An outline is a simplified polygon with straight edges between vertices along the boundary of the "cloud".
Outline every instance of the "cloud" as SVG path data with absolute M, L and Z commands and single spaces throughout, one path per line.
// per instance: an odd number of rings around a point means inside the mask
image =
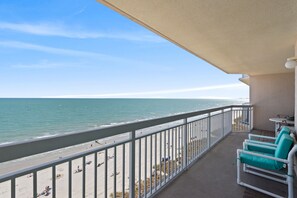
M 141 61 L 124 58 L 119 57 L 115 56 L 92 52 L 86 51 L 68 49 L 52 47 L 23 42 L 7 40 L 1 41 L 0 39 L 0 47 L 6 47 L 10 48 L 30 50 L 53 54 L 65 56 L 71 56 L 76 58 L 79 57 L 83 57 L 86 62 L 87 60 L 89 65 L 96 65 L 98 64 L 94 64 L 94 60 L 99 60 L 117 63 L 121 63 L 117 65 L 129 65 L 129 67 L 133 67 L 157 70 L 160 71 L 167 71 L 171 69 L 171 67 L 167 66 L 159 65 Z M 30 68 L 28 67 L 35 68 L 40 68 L 42 67 L 35 65 L 37 64 L 31 65 L 27 65 L 19 64 L 21 65 L 16 65 L 12 67 L 19 68 L 26 68 L 24 67 Z M 52 68 L 54 67 L 54 65 L 50 66 L 51 65 L 44 65 L 43 69 L 44 68 L 48 66 Z
M 53 36 L 69 38 L 86 39 L 114 39 L 131 41 L 148 42 L 153 42 L 158 43 L 166 41 L 160 37 L 154 35 L 146 34 L 140 33 L 142 32 L 136 33 L 120 32 L 116 33 L 112 32 L 106 32 L 86 31 L 78 29 L 74 29 L 73 27 L 67 27 L 59 24 L 49 23 L 29 24 L 31 23 L 16 23 L 0 22 L 0 29 L 13 31 L 30 34 L 42 36 Z M 80 13 L 84 11 L 83 8 Z
M 157 97 L 159 98 L 167 94 L 173 94 L 191 92 L 207 91 L 214 90 L 232 89 L 237 88 L 242 88 L 247 86 L 241 83 L 236 83 L 234 84 L 217 85 L 213 86 L 198 87 L 192 88 L 179 89 L 167 90 L 154 91 L 140 92 L 134 92 L 114 93 L 99 94 L 81 95 L 70 95 L 52 96 L 48 96 L 44 98 L 125 98 L 134 97 L 139 98 L 144 97 L 148 98 L 153 97 Z M 223 97 L 218 97 L 221 98 Z
M 67 68 L 80 67 L 82 64 L 83 66 L 83 63 L 73 62 L 50 62 L 47 60 L 43 60 L 38 63 L 30 64 L 17 64 L 10 66 L 13 68 L 31 69 L 47 69 L 62 68 L 69 67 Z
M 66 49 L 60 48 L 50 47 L 42 45 L 38 45 L 30 43 L 15 41 L 0 41 L 0 46 L 12 48 L 21 49 L 31 50 L 43 52 L 47 53 L 54 54 L 69 56 L 91 57 L 95 58 L 104 59 L 110 59 L 112 60 L 117 58 L 115 57 L 106 55 L 98 53 L 92 52 L 83 51 L 77 50 Z
M 85 13 L 86 8 L 87 10 L 88 5 L 87 5 L 83 7 L 72 15 L 75 16 L 82 14 L 84 11 Z

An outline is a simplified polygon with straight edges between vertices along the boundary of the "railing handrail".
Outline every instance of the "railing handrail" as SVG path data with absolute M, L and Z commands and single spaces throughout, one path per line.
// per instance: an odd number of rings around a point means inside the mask
M 188 118 L 205 114 L 222 110 L 230 108 L 243 107 L 252 107 L 252 105 L 230 105 L 221 107 L 208 109 L 186 113 L 174 115 L 158 118 L 118 125 L 101 128 L 80 132 L 64 134 L 51 137 L 47 137 L 36 140 L 30 140 L 19 142 L 2 145 L 0 145 L 0 163 L 21 158 L 38 154 L 51 151 L 92 141 L 116 135 L 118 135 L 133 131 L 167 123 Z

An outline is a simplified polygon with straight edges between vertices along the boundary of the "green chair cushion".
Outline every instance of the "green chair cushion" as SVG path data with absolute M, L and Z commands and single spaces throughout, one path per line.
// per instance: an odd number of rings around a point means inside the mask
M 240 156 L 240 161 L 243 163 L 260 168 L 265 169 L 273 170 L 277 170 L 277 167 L 275 165 L 275 160 L 273 160 L 265 158 L 252 155 L 244 153 L 241 153 Z M 270 156 L 274 157 L 270 154 L 264 154 Z
M 265 142 L 254 140 L 246 140 L 247 142 L 255 144 L 264 145 L 274 147 L 276 148 L 277 145 L 275 143 Z M 266 144 L 261 144 L 264 143 Z
M 282 127 L 282 128 L 275 141 L 275 144 L 278 144 L 283 134 L 288 134 L 289 136 L 290 132 L 290 129 L 287 127 Z
M 276 148 L 274 147 L 269 147 L 271 148 L 265 147 L 266 148 L 260 147 L 261 145 L 260 143 L 259 146 L 249 145 L 247 146 L 247 150 L 250 151 L 255 151 L 257 152 L 270 154 L 274 155 L 275 153 Z
M 277 146 L 275 153 L 275 157 L 283 159 L 287 159 L 288 154 L 290 150 L 292 147 L 293 143 L 293 139 L 290 135 L 286 134 L 283 134 L 281 138 L 278 145 Z M 283 165 L 283 163 L 281 162 L 277 162 L 277 166 L 280 167 L 284 166 Z

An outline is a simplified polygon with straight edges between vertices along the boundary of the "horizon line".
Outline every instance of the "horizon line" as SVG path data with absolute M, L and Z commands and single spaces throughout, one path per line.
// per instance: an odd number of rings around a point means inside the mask
M 222 100 L 246 100 L 251 98 L 247 97 L 249 98 L 238 98 L 220 97 L 206 97 L 188 98 L 182 98 L 174 97 L 170 98 L 164 97 L 117 97 L 119 98 L 111 97 L 100 97 L 96 98 L 92 97 L 86 98 L 88 97 L 81 98 L 83 97 L 0 97 L 0 99 L 205 99 Z

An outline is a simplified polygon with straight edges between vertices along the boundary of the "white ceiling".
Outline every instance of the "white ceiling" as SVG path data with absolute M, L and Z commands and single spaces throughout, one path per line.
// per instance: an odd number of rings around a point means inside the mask
M 294 56 L 294 46 L 297 39 L 297 0 L 193 0 L 98 0 L 98 1 L 151 30 L 188 51 L 228 73 L 240 73 L 254 75 L 291 72 L 283 67 L 287 57 Z

